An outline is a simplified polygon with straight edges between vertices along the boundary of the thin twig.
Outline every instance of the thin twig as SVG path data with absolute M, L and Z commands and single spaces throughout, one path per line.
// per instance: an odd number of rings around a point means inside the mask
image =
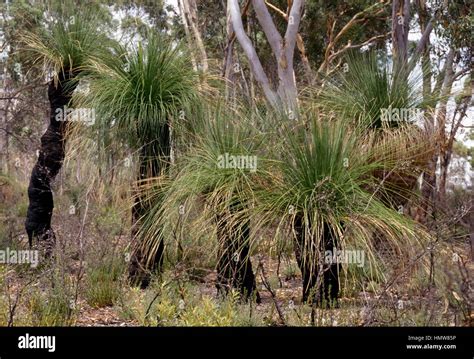
M 276 299 L 276 295 L 268 281 L 265 271 L 263 263 L 262 257 L 260 254 L 259 259 L 259 265 L 262 282 L 265 287 L 270 293 L 277 312 L 282 325 L 287 327 L 287 325 L 284 314 L 282 310 L 280 305 Z

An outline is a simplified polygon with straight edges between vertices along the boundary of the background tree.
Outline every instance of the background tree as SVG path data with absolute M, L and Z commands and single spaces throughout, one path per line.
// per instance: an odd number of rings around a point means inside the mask
M 263 30 L 271 48 L 277 64 L 278 82 L 277 90 L 272 89 L 268 76 L 265 72 L 256 51 L 243 26 L 239 5 L 237 0 L 228 0 L 228 6 L 231 20 L 236 37 L 241 45 L 246 56 L 249 61 L 256 80 L 262 88 L 266 98 L 272 106 L 277 107 L 281 106 L 286 111 L 291 111 L 296 117 L 297 101 L 297 93 L 296 82 L 294 72 L 293 60 L 297 34 L 303 10 L 303 5 L 304 1 L 298 0 L 294 1 L 289 12 L 289 19 L 287 28 L 284 37 L 281 36 L 276 27 L 266 5 L 263 0 L 254 0 L 252 3 L 258 21 Z

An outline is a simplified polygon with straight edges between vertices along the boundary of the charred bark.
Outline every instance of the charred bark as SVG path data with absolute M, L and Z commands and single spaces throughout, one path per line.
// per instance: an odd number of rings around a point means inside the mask
M 164 243 L 162 237 L 158 239 L 158 244 L 156 252 L 152 260 L 148 259 L 143 251 L 139 234 L 139 230 L 142 218 L 148 213 L 153 204 L 143 195 L 140 193 L 136 196 L 132 211 L 132 253 L 129 265 L 129 276 L 130 282 L 134 285 L 138 285 L 144 290 L 150 283 L 152 274 L 161 272 L 163 266 L 164 254 Z M 162 175 L 169 165 L 171 150 L 169 123 L 164 123 L 157 133 L 159 137 L 153 140 L 141 147 L 139 161 L 138 187 L 145 180 Z
M 229 220 L 222 215 L 216 216 L 217 224 L 217 237 L 219 249 L 218 253 L 217 274 L 217 278 L 216 287 L 219 294 L 226 295 L 232 289 L 237 289 L 241 295 L 243 300 L 249 300 L 254 294 L 257 303 L 261 303 L 261 299 L 256 287 L 256 279 L 252 267 L 250 256 L 250 224 L 248 218 L 238 223 L 229 223 Z M 232 214 L 233 208 L 229 208 Z
M 321 307 L 326 307 L 334 304 L 337 305 L 337 301 L 339 294 L 339 277 L 340 263 L 325 263 L 325 252 L 329 250 L 332 252 L 337 248 L 338 242 L 336 234 L 328 224 L 324 223 L 322 237 L 319 248 L 313 240 L 305 235 L 305 224 L 302 216 L 296 216 L 293 225 L 295 233 L 295 256 L 302 275 L 303 284 L 302 301 L 314 304 Z
M 41 145 L 38 158 L 32 172 L 28 189 L 29 204 L 25 224 L 25 228 L 27 232 L 30 246 L 31 248 L 35 239 L 45 245 L 46 249 L 46 255 L 50 254 L 55 240 L 54 232 L 51 227 L 51 221 L 54 205 L 53 195 L 52 191 L 51 184 L 61 168 L 65 154 L 65 136 L 67 125 L 67 120 L 65 108 L 71 101 L 72 94 L 77 84 L 74 80 L 76 74 L 68 72 L 59 74 L 56 82 L 53 78 L 48 85 L 48 96 L 50 104 L 50 119 L 48 127 L 46 131 L 41 138 Z

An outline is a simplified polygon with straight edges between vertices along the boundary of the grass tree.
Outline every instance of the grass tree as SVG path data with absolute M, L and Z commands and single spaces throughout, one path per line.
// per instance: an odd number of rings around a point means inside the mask
M 421 244 L 423 236 L 418 233 L 413 222 L 402 214 L 384 204 L 375 193 L 384 190 L 375 174 L 380 170 L 392 166 L 391 157 L 376 153 L 383 148 L 374 145 L 373 130 L 364 126 L 349 127 L 343 120 L 318 119 L 311 112 L 300 116 L 303 121 L 283 126 L 278 160 L 268 179 L 262 181 L 265 185 L 256 190 L 259 212 L 266 213 L 268 223 L 278 223 L 278 229 L 290 224 L 292 234 L 288 237 L 293 241 L 297 262 L 303 276 L 303 300 L 324 306 L 334 304 L 339 294 L 339 275 L 349 264 L 330 260 L 335 251 L 357 250 L 365 252 L 366 264 L 369 272 L 381 272 L 375 244 L 374 233 L 382 234 L 389 247 L 396 253 L 407 258 L 412 250 Z
M 423 113 L 430 113 L 433 109 L 434 102 L 432 98 L 422 96 L 422 82 L 421 75 L 414 74 L 407 78 L 403 68 L 391 66 L 375 52 L 369 52 L 364 54 L 353 53 L 347 56 L 343 72 L 339 71 L 328 80 L 318 97 L 317 104 L 325 114 L 346 120 L 348 126 L 359 123 L 371 128 L 380 148 L 379 155 L 390 156 L 394 167 L 389 169 L 377 172 L 387 190 L 385 200 L 395 207 L 405 205 L 415 185 L 418 178 L 425 169 L 433 151 L 434 134 L 427 128 L 423 126 Z
M 148 180 L 165 174 L 169 165 L 171 153 L 171 128 L 185 116 L 189 118 L 191 109 L 197 98 L 196 75 L 182 46 L 166 39 L 161 35 L 151 33 L 134 47 L 130 49 L 116 43 L 107 55 L 96 58 L 92 63 L 93 73 L 90 80 L 90 92 L 83 101 L 96 109 L 98 117 L 97 124 L 98 130 L 113 132 L 116 139 L 123 141 L 138 154 L 137 186 L 145 188 Z M 161 234 L 157 232 L 158 247 L 153 261 L 147 267 L 144 263 L 140 243 L 144 239 L 139 236 L 139 228 L 151 205 L 142 189 L 138 191 L 133 204 L 132 213 L 133 228 L 132 233 L 134 238 L 129 273 L 133 282 L 144 287 L 148 286 L 151 271 L 160 269 L 163 261 L 164 247 Z
M 411 76 L 407 82 L 402 71 L 394 68 L 384 59 L 375 52 L 366 53 L 351 53 L 346 57 L 343 68 L 328 79 L 318 98 L 318 105 L 322 107 L 325 112 L 335 114 L 340 118 L 344 118 L 350 121 L 364 121 L 369 127 L 380 128 L 393 128 L 408 123 L 414 123 L 417 119 L 416 110 L 422 110 L 429 106 L 429 102 L 423 99 L 421 88 L 421 78 L 417 75 Z M 407 109 L 400 117 L 399 109 Z
M 45 244 L 48 254 L 54 241 L 54 233 L 51 227 L 51 221 L 54 205 L 51 184 L 61 168 L 65 153 L 66 132 L 69 121 L 68 106 L 72 106 L 71 101 L 72 95 L 79 82 L 79 78 L 84 72 L 86 63 L 89 59 L 101 46 L 106 44 L 107 40 L 98 27 L 95 17 L 87 13 L 82 13 L 72 17 L 61 17 L 53 23 L 48 23 L 42 31 L 37 33 L 23 33 L 22 39 L 26 49 L 31 53 L 33 63 L 41 63 L 49 78 L 48 87 L 48 97 L 50 105 L 50 112 L 49 123 L 46 131 L 41 138 L 41 146 L 38 153 L 38 158 L 32 172 L 28 190 L 29 205 L 25 225 L 30 244 L 36 239 Z
M 191 227 L 194 240 L 213 231 L 217 239 L 217 250 L 208 253 L 217 259 L 217 291 L 224 295 L 235 288 L 244 300 L 253 297 L 259 302 L 260 298 L 256 288 L 256 281 L 250 257 L 254 243 L 255 231 L 251 230 L 251 221 L 254 217 L 254 193 L 255 183 L 263 170 L 260 156 L 263 152 L 263 138 L 261 132 L 257 129 L 262 122 L 260 117 L 242 109 L 232 109 L 219 104 L 207 107 L 193 127 L 192 133 L 186 133 L 187 143 L 173 168 L 171 180 L 167 182 L 159 179 L 155 184 L 155 196 L 161 197 L 161 205 L 154 206 L 141 228 L 144 237 L 143 250 L 152 261 L 161 244 L 156 240 L 163 227 L 167 227 L 168 238 L 172 239 L 178 217 L 181 224 L 188 223 Z M 182 213 L 178 214 L 178 208 L 183 208 Z

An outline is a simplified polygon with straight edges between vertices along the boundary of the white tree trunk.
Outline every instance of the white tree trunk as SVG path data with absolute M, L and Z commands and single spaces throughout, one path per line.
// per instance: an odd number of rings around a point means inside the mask
M 200 31 L 199 31 L 197 15 L 197 9 L 196 0 L 182 0 L 182 10 L 184 13 L 184 17 L 186 18 L 187 24 L 192 32 L 193 37 L 197 48 L 199 52 L 200 60 L 199 65 L 200 69 L 204 72 L 208 72 L 208 60 L 207 55 Z
M 262 88 L 268 101 L 272 106 L 285 111 L 297 117 L 298 96 L 295 76 L 294 72 L 293 59 L 304 0 L 294 0 L 290 12 L 288 19 L 288 25 L 284 37 L 281 36 L 276 27 L 265 3 L 263 0 L 252 0 L 252 4 L 254 8 L 258 21 L 263 30 L 277 62 L 278 83 L 276 92 L 272 87 L 265 73 L 254 47 L 244 30 L 242 22 L 238 0 L 228 0 L 228 9 L 235 34 L 249 61 L 255 78 Z

